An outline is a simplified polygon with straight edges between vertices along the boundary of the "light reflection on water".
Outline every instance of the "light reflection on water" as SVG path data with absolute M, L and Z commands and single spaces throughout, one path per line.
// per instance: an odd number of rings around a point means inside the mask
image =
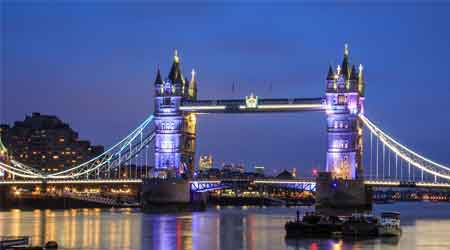
M 395 238 L 353 241 L 334 239 L 318 239 L 284 240 L 284 223 L 295 216 L 296 208 L 260 208 L 256 207 L 234 208 L 212 208 L 206 212 L 165 215 L 157 215 L 143 214 L 136 210 L 124 209 L 99 210 L 101 209 L 43 210 L 26 211 L 16 210 L 0 212 L 0 235 L 31 235 L 33 244 L 38 244 L 50 240 L 55 240 L 65 249 L 115 249 L 135 250 L 160 249 L 220 249 L 224 250 L 233 249 L 248 249 L 252 250 L 267 249 L 312 250 L 324 249 L 328 250 L 351 249 L 394 249 L 399 250 L 422 249 L 428 250 L 441 249 L 450 249 L 450 203 L 400 203 L 396 204 L 375 206 L 375 213 L 385 210 L 401 211 L 403 234 L 401 238 Z M 302 213 L 311 208 L 300 208 Z

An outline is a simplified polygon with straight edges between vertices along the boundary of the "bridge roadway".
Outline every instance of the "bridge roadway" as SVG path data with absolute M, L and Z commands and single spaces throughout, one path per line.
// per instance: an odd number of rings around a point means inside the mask
M 192 187 L 196 187 L 200 190 L 206 190 L 206 191 L 223 188 L 232 183 L 246 183 L 272 185 L 296 185 L 299 187 L 310 187 L 313 191 L 315 188 L 315 181 L 312 179 L 288 179 L 284 180 L 280 179 L 232 179 L 210 180 L 205 180 L 194 180 L 190 181 Z M 10 185 L 45 184 L 139 184 L 143 183 L 143 179 L 97 179 L 63 180 L 54 179 L 50 180 L 1 180 L 0 185 Z M 365 185 L 376 187 L 400 187 L 421 188 L 450 189 L 450 183 L 419 182 L 407 181 L 403 182 L 399 181 L 383 180 L 366 180 Z
M 326 107 L 324 98 L 307 98 L 281 99 L 269 98 L 259 99 L 255 96 L 251 96 L 254 98 L 238 99 L 216 100 L 208 100 L 186 101 L 183 102 L 180 108 L 182 111 L 202 113 L 252 113 L 275 112 L 294 112 L 317 111 L 324 111 Z

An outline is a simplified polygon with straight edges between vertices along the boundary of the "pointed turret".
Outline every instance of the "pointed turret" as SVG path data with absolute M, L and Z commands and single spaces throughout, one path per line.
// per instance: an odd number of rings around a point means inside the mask
M 172 82 L 173 83 L 185 84 L 184 78 L 181 72 L 180 65 L 180 59 L 178 55 L 178 51 L 175 49 L 174 53 L 174 57 L 172 66 L 168 77 Z
M 197 88 L 196 71 L 193 69 L 192 68 L 191 75 L 191 80 L 189 81 L 189 85 L 188 94 L 190 98 L 195 100 L 197 97 Z
M 358 80 L 358 91 L 360 96 L 363 97 L 364 97 L 365 93 L 365 83 L 363 73 L 363 65 L 361 64 L 359 65 Z
M 161 84 L 162 86 L 163 82 L 161 76 L 159 65 L 158 64 L 157 73 L 154 84 L 157 85 Z
M 358 79 L 358 75 L 355 65 L 352 65 L 351 73 L 350 76 L 350 80 L 356 80 Z
M 335 79 L 335 75 L 333 71 L 332 67 L 330 64 L 328 71 L 327 78 L 325 79 L 329 80 L 333 80 Z
M 344 77 L 345 79 L 349 79 L 350 77 L 350 73 L 349 56 L 349 51 L 348 44 L 345 44 L 344 51 L 344 56 L 343 61 L 341 67 L 341 73 Z

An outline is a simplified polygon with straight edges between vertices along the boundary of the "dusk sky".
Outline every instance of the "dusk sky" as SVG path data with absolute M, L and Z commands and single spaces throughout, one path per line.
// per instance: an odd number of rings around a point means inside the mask
M 260 97 L 322 97 L 325 93 L 325 79 L 329 63 L 334 66 L 341 63 L 344 43 L 349 43 L 351 63 L 364 65 L 366 85 L 366 115 L 385 131 L 407 146 L 444 165 L 450 165 L 450 5 L 436 4 L 355 5 L 351 4 L 278 4 L 99 4 L 84 3 L 60 4 L 15 4 L 2 2 L 2 28 L 1 123 L 11 123 L 35 112 L 57 115 L 79 132 L 81 138 L 90 140 L 95 144 L 110 145 L 120 139 L 153 112 L 153 84 L 158 63 L 164 76 L 168 74 L 172 61 L 174 47 L 180 51 L 183 72 L 187 76 L 193 67 L 198 73 L 199 99 L 240 98 L 253 92 Z M 223 162 L 242 162 L 249 166 L 260 164 L 272 170 L 296 167 L 300 173 L 309 172 L 312 167 L 324 168 L 326 148 L 325 113 L 290 113 L 292 114 L 201 115 L 198 120 L 197 154 L 212 154 L 218 166 Z M 233 81 L 237 87 L 232 94 Z

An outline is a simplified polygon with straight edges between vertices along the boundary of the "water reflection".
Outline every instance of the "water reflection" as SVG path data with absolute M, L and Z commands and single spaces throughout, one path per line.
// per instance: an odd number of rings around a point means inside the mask
M 450 249 L 450 212 L 447 204 L 435 206 L 431 209 L 427 207 L 421 208 L 413 214 L 409 205 L 406 210 L 400 206 L 384 209 L 401 211 L 405 218 L 402 218 L 403 234 L 401 238 L 372 239 L 366 240 L 313 239 L 285 240 L 283 226 L 286 220 L 291 219 L 295 214 L 296 209 L 284 208 L 248 208 L 244 209 L 232 208 L 212 209 L 206 212 L 171 215 L 155 215 L 143 214 L 138 211 L 113 209 L 109 210 L 90 209 L 53 211 L 49 210 L 42 210 L 26 211 L 14 210 L 7 212 L 0 212 L 0 235 L 31 235 L 34 245 L 51 240 L 56 240 L 65 249 L 104 249 L 145 250 L 160 249 L 164 250 L 199 249 L 245 249 L 254 250 L 258 249 L 327 250 L 356 249 Z M 414 219 L 418 213 L 422 219 Z

